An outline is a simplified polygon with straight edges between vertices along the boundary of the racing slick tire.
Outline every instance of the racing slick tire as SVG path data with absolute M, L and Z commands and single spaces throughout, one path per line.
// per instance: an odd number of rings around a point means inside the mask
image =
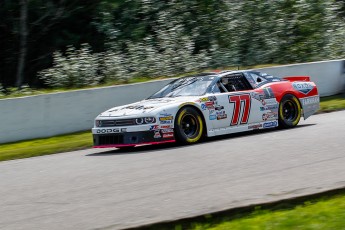
M 288 94 L 282 98 L 282 99 L 279 105 L 279 126 L 282 128 L 290 128 L 294 127 L 299 123 L 301 116 L 301 106 L 299 101 L 294 95 Z
M 202 115 L 195 109 L 191 107 L 184 107 L 178 112 L 176 117 L 174 127 L 175 125 L 175 134 L 176 140 L 183 144 L 190 144 L 198 142 L 203 137 L 204 131 L 204 125 Z

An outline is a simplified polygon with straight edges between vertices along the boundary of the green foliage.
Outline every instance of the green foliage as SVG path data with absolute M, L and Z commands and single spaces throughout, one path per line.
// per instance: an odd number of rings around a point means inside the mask
M 254 0 L 242 1 L 210 0 L 176 0 L 172 1 L 150 0 L 91 0 L 51 1 L 34 0 L 28 2 L 28 19 L 26 23 L 28 28 L 27 53 L 24 82 L 32 86 L 45 86 L 82 86 L 118 80 L 127 81 L 134 77 L 147 77 L 168 76 L 208 68 L 223 68 L 227 66 L 237 66 L 265 64 L 281 64 L 345 58 L 345 5 L 343 0 L 333 0 L 299 1 L 295 0 L 273 1 Z M 21 14 L 18 1 L 2 0 L 0 4 L 0 35 L 0 62 L 0 81 L 6 88 L 14 85 L 20 51 L 19 47 L 20 35 L 19 19 Z M 86 42 L 90 47 L 83 46 Z M 94 65 L 92 69 L 89 65 Z
M 39 77 L 44 80 L 46 84 L 52 87 L 79 87 L 96 85 L 100 82 L 101 78 L 98 74 L 99 64 L 99 59 L 97 54 L 92 54 L 90 48 L 89 44 L 82 44 L 81 48 L 77 51 L 73 46 L 69 46 L 66 52 L 66 56 L 62 55 L 60 52 L 56 51 L 53 56 L 54 60 L 53 67 L 39 72 Z

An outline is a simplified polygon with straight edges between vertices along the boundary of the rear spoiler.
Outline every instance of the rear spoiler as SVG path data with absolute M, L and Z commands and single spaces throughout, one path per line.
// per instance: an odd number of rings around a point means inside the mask
M 286 76 L 288 77 L 284 77 L 282 78 L 291 82 L 296 81 L 310 81 L 310 77 L 308 76 Z

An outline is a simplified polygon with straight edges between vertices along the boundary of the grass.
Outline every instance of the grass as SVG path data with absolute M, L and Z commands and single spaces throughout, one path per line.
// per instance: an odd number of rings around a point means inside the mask
M 65 135 L 63 135 L 47 138 L 36 139 L 17 142 L 12 143 L 0 144 L 0 161 L 10 160 L 38 156 L 70 151 L 88 148 L 92 146 L 92 136 L 90 131 L 81 132 Z
M 182 222 L 179 224 L 169 225 L 151 226 L 151 229 L 180 229 L 203 230 L 263 230 L 288 230 L 292 229 L 315 230 L 322 230 L 326 229 L 333 230 L 338 230 L 345 229 L 345 196 L 343 190 L 342 194 L 329 197 L 325 197 L 307 201 L 296 205 L 284 204 L 284 201 L 279 203 L 286 206 L 292 206 L 292 207 L 280 209 L 275 207 L 264 209 L 260 209 L 260 207 L 256 207 L 254 211 L 250 212 L 234 212 L 220 216 L 214 215 L 216 216 L 208 215 L 203 221 L 195 222 Z
M 338 110 L 342 110 L 345 109 L 345 95 L 342 95 L 340 94 L 338 95 L 326 97 L 321 98 L 320 105 L 320 111 L 323 112 L 330 112 Z

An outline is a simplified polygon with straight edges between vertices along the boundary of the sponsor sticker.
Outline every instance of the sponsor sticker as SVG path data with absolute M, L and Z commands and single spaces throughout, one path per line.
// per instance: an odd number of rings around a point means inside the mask
M 205 98 L 200 98 L 201 103 L 202 102 L 205 102 L 209 100 L 209 98 L 207 97 L 203 97 Z
M 278 126 L 278 122 L 276 121 L 269 121 L 271 122 L 266 122 L 263 124 L 263 128 L 270 128 L 277 127 Z
M 220 110 L 224 109 L 224 106 L 216 105 L 215 108 L 215 110 Z
M 154 134 L 154 138 L 161 138 L 161 135 L 159 131 L 155 131 Z
M 163 138 L 170 138 L 174 137 L 174 134 L 172 133 L 165 133 L 164 135 L 163 133 Z
M 209 96 L 208 99 L 210 101 L 216 101 L 217 99 L 217 97 L 215 96 Z
M 201 108 L 202 110 L 206 110 L 207 108 L 205 104 L 201 104 Z
M 155 125 L 151 126 L 149 130 L 158 130 L 159 129 L 159 125 Z
M 214 104 L 214 102 L 212 101 L 207 102 L 205 103 L 206 107 L 213 106 Z
M 160 128 L 163 129 L 168 129 L 173 127 L 170 125 L 161 125 Z
M 166 121 L 173 120 L 173 116 L 166 116 L 164 117 L 159 117 L 159 120 L 162 121 Z
M 210 115 L 209 118 L 211 120 L 215 120 L 216 119 L 216 115 Z
M 293 88 L 302 93 L 306 95 L 314 88 L 312 84 L 308 82 L 295 82 L 292 84 Z
M 277 102 L 275 98 L 269 98 L 271 99 L 266 99 L 262 101 L 263 106 L 264 105 L 268 105 L 277 104 Z
M 227 114 L 221 114 L 217 115 L 217 120 L 226 119 L 227 118 Z
M 173 129 L 162 129 L 161 132 L 164 133 L 173 133 L 174 132 Z
M 120 128 L 122 129 L 117 128 L 113 129 L 115 128 L 112 128 L 108 129 L 97 129 L 97 133 L 100 134 L 113 133 L 117 133 L 126 132 L 127 130 L 127 128 Z
M 266 112 L 268 113 L 264 113 L 262 116 L 262 120 L 267 121 L 265 120 L 276 118 L 278 117 L 278 114 L 273 112 Z
M 320 101 L 319 96 L 314 96 L 316 97 L 311 97 L 302 99 L 302 104 L 305 105 L 318 104 Z
M 249 124 L 248 129 L 258 129 L 262 127 L 264 125 L 260 124 L 252 124 L 254 125 L 250 125 Z
M 268 105 L 260 107 L 260 111 L 273 110 L 277 110 L 278 108 L 278 104 L 274 104 L 272 105 Z

